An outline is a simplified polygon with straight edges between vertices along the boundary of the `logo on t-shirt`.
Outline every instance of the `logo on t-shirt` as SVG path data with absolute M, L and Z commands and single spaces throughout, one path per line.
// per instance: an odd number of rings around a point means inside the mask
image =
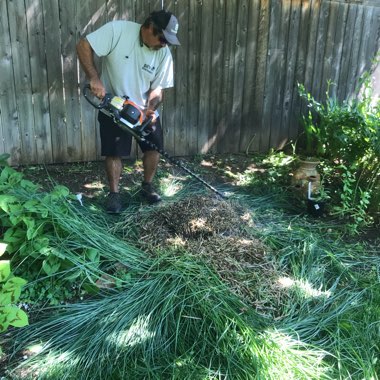
M 146 71 L 151 74 L 154 72 L 155 68 L 154 66 L 150 66 L 149 64 L 144 64 L 142 68 L 145 72 Z

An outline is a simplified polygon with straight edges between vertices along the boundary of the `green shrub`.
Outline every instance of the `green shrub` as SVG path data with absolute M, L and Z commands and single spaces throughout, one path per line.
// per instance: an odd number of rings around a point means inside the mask
M 348 220 L 348 232 L 357 232 L 361 227 L 370 225 L 373 220 L 371 216 L 379 210 L 375 200 L 380 198 L 377 193 L 380 187 L 380 101 L 374 101 L 370 77 L 367 73 L 361 80 L 362 89 L 355 99 L 341 102 L 330 94 L 331 83 L 329 82 L 325 102 L 319 102 L 299 83 L 299 95 L 307 102 L 308 114 L 304 119 L 307 147 L 315 147 L 314 152 L 324 159 L 325 170 L 328 174 L 328 181 L 334 190 L 334 203 L 333 213 Z

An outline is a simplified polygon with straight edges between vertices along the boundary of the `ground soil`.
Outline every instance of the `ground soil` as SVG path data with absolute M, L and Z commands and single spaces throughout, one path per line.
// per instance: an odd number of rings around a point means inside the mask
M 23 172 L 26 178 L 36 183 L 40 184 L 43 190 L 49 191 L 57 184 L 67 186 L 72 193 L 81 193 L 85 197 L 92 198 L 106 195 L 109 191 L 107 178 L 106 178 L 104 161 L 95 161 L 91 162 L 86 162 L 43 165 L 31 165 L 17 168 Z M 212 155 L 208 156 L 191 158 L 181 158 L 181 162 L 191 170 L 206 180 L 213 184 L 232 184 L 236 183 L 236 173 L 242 173 L 250 167 L 255 167 L 258 165 L 252 157 L 245 155 Z M 123 173 L 120 180 L 121 192 L 141 183 L 143 170 L 141 161 L 123 160 Z M 175 175 L 186 176 L 185 172 L 169 162 L 162 160 L 159 167 L 158 175 L 163 177 L 171 175 Z
M 64 185 L 73 193 L 81 193 L 84 198 L 89 198 L 93 202 L 102 203 L 109 191 L 104 161 L 93 161 L 88 162 L 42 165 L 33 165 L 18 167 L 19 171 L 23 172 L 26 178 L 41 185 L 42 190 L 49 191 L 56 185 Z M 239 185 L 240 174 L 254 171 L 261 173 L 265 171 L 261 156 L 242 154 L 211 155 L 177 158 L 188 168 L 215 187 L 234 185 Z M 143 171 L 141 160 L 124 159 L 123 164 L 123 171 L 120 181 L 120 189 L 128 201 L 138 190 L 142 181 Z M 156 178 L 165 177 L 185 178 L 187 174 L 181 169 L 166 160 L 162 159 L 160 163 Z M 361 234 L 361 240 L 373 241 L 379 239 L 380 219 L 377 215 L 373 226 Z

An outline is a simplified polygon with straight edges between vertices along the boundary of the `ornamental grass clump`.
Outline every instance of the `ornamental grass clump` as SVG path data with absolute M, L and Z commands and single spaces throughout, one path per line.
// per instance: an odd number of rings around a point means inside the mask
M 265 210 L 259 200 L 248 202 L 247 206 L 255 216 L 256 225 L 264 226 L 254 231 L 255 236 L 269 246 L 276 259 L 286 276 L 279 279 L 280 285 L 288 290 L 288 303 L 283 305 L 282 318 L 276 321 L 275 325 L 277 329 L 296 333 L 300 340 L 313 346 L 322 348 L 331 354 L 324 359 L 334 367 L 333 378 L 377 379 L 380 368 L 378 358 L 380 354 L 380 334 L 379 325 L 380 315 L 379 302 L 380 288 L 379 284 L 380 262 L 378 245 L 362 242 L 348 242 L 342 239 L 335 222 L 311 220 L 307 218 L 290 216 L 275 208 L 267 207 Z
M 96 299 L 63 307 L 55 317 L 42 320 L 16 336 L 15 350 L 40 345 L 40 352 L 14 370 L 15 374 L 26 368 L 37 374 L 39 379 L 72 379 L 167 378 L 190 379 L 223 378 L 245 379 L 250 378 L 278 379 L 279 372 L 285 377 L 304 379 L 328 379 L 327 369 L 322 360 L 326 353 L 308 346 L 284 333 L 280 333 L 268 325 L 266 321 L 231 293 L 208 268 L 184 256 L 162 258 L 142 277 L 134 280 L 129 288 L 121 292 L 114 292 Z

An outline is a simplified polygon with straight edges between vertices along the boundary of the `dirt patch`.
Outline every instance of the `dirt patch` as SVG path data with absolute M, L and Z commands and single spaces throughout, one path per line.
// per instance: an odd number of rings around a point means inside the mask
M 98 196 L 106 191 L 107 184 L 104 166 L 104 162 L 98 161 L 100 162 L 77 163 L 48 165 L 38 165 L 21 167 L 17 169 L 22 172 L 26 178 L 40 185 L 43 191 L 49 191 L 56 185 L 62 185 L 68 187 L 72 193 L 81 193 L 85 196 L 90 198 Z
M 48 191 L 56 184 L 67 186 L 73 193 L 81 193 L 86 197 L 95 197 L 108 192 L 108 184 L 105 171 L 105 166 L 104 161 L 96 161 L 92 162 L 68 163 L 63 164 L 41 165 L 32 165 L 20 167 L 16 169 L 24 173 L 25 177 L 30 180 L 41 185 L 42 189 Z M 206 180 L 215 183 L 236 183 L 237 179 L 237 174 L 256 166 L 253 158 L 243 155 L 211 155 L 200 158 L 196 157 L 180 159 L 183 164 Z M 123 171 L 120 181 L 121 190 L 129 190 L 133 185 L 141 183 L 143 170 L 141 160 L 123 159 Z M 186 176 L 186 173 L 177 168 L 172 164 L 163 159 L 160 163 L 156 178 L 168 176 L 174 172 L 180 175 Z

